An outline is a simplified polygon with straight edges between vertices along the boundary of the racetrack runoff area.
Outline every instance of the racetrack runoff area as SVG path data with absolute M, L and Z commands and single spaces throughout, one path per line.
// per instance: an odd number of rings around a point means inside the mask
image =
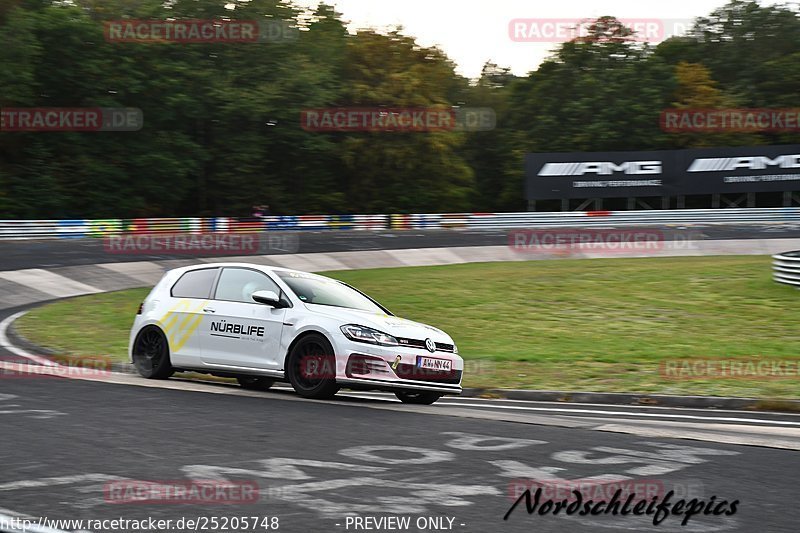
M 708 256 L 532 261 L 338 271 L 324 273 L 355 286 L 377 299 L 399 316 L 432 324 L 452 334 L 466 362 L 465 387 L 733 396 L 779 399 L 797 398 L 800 391 L 796 347 L 800 338 L 796 325 L 800 316 L 796 290 L 771 281 L 769 256 Z M 73 298 L 35 309 L 16 322 L 15 328 L 30 340 L 61 353 L 79 356 L 107 356 L 124 362 L 131 319 L 147 288 Z

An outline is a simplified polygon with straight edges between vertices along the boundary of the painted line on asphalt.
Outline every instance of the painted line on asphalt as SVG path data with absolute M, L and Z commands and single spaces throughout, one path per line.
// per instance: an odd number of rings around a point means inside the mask
M 7 330 L 13 322 L 28 312 L 29 311 L 21 311 L 8 317 L 1 322 L 0 323 L 0 347 L 20 357 L 26 358 L 44 366 L 56 367 L 60 365 L 46 358 L 32 354 L 23 349 L 12 344 L 7 337 Z
M 650 411 L 668 411 L 697 412 L 706 414 L 703 419 L 715 420 L 719 419 L 715 415 L 722 413 L 730 413 L 748 415 L 753 415 L 754 411 L 728 409 L 673 407 L 662 406 L 572 402 L 545 401 L 535 400 L 524 400 L 500 398 L 458 397 L 446 396 L 437 401 L 437 405 L 454 405 L 458 402 L 480 402 L 487 405 L 474 405 L 474 407 L 499 406 L 506 403 L 533 405 L 550 405 L 573 411 L 572 407 L 580 407 L 618 409 L 623 408 L 640 412 L 633 413 L 636 415 Z M 397 401 L 391 393 L 385 393 L 374 391 L 360 391 L 356 393 L 350 393 L 345 391 L 339 394 L 366 399 L 381 399 L 393 402 Z M 790 418 L 800 418 L 800 414 L 794 413 L 763 410 L 759 410 L 757 414 L 778 416 Z M 277 387 L 272 387 L 277 390 L 284 390 Z M 284 389 L 291 391 L 291 386 Z M 765 419 L 765 423 L 771 422 Z M 610 411 L 602 411 L 606 413 Z
M 779 420 L 765 420 L 748 418 L 728 417 L 707 417 L 692 415 L 669 414 L 655 413 L 640 413 L 624 411 L 609 411 L 593 409 L 575 409 L 543 407 L 494 405 L 490 408 L 499 409 L 572 413 L 626 416 L 631 416 L 651 418 L 670 418 L 700 420 L 711 421 L 742 422 L 766 424 L 772 424 L 788 426 L 800 426 L 800 422 L 795 422 Z M 446 405 L 465 407 L 487 407 L 484 405 L 463 403 L 447 402 Z
M 622 404 L 596 403 L 572 402 L 533 400 L 524 400 L 500 398 L 458 397 L 443 397 L 440 402 L 458 401 L 485 402 L 500 402 L 505 403 L 551 405 L 563 406 L 586 407 L 594 408 L 605 407 L 617 409 L 622 408 L 637 410 L 687 411 L 688 412 L 692 411 L 712 414 L 721 413 L 728 413 L 753 414 L 753 411 L 730 409 L 706 408 L 677 407 L 648 405 Z M 776 411 L 758 410 L 758 414 L 772 415 L 788 417 L 800 417 L 798 413 Z
M 766 448 L 794 450 L 800 450 L 800 441 L 783 439 L 770 435 L 765 436 L 751 433 L 720 433 L 724 426 L 716 431 L 694 430 L 687 428 L 680 428 L 670 429 L 665 427 L 639 426 L 627 424 L 608 424 L 594 427 L 593 430 L 598 431 L 635 435 L 640 437 L 681 439 L 737 445 L 755 446 Z

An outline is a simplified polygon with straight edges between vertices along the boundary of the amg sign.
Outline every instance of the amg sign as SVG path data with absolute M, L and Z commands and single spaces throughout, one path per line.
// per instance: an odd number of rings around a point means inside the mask
M 770 146 L 698 149 L 687 150 L 678 152 L 680 167 L 686 169 L 677 176 L 677 189 L 684 195 L 695 194 L 769 192 L 800 191 L 800 146 L 791 145 L 787 146 Z
M 563 153 L 534 153 L 526 155 L 526 197 L 530 200 L 586 198 L 604 198 L 645 197 L 761 192 L 800 191 L 800 145 L 770 146 L 631 152 Z
M 623 173 L 629 175 L 644 175 L 661 174 L 662 169 L 662 165 L 661 161 L 631 161 L 618 164 L 611 162 L 588 162 L 566 163 L 546 163 L 539 173 L 538 176 L 580 176 L 588 174 L 605 175 L 610 175 L 616 172 Z
M 800 169 L 800 154 L 794 154 L 792 155 L 782 155 L 773 159 L 769 157 L 763 156 L 724 158 L 705 158 L 695 159 L 689 167 L 687 172 L 728 172 L 740 169 L 758 170 L 762 170 L 772 166 L 783 168 Z
M 526 158 L 527 194 L 528 199 L 549 199 L 603 197 L 651 196 L 668 195 L 663 179 L 669 162 L 663 157 L 671 152 L 648 152 L 563 153 L 528 154 Z

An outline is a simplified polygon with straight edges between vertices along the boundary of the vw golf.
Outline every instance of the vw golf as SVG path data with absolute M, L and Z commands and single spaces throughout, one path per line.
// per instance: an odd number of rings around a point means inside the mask
M 168 271 L 140 305 L 129 338 L 129 359 L 144 378 L 165 379 L 177 371 L 189 371 L 236 378 L 242 387 L 265 390 L 276 381 L 288 381 L 300 396 L 310 398 L 331 398 L 341 387 L 392 391 L 404 403 L 431 404 L 444 395 L 460 395 L 463 361 L 452 338 L 437 328 L 397 317 L 373 299 L 345 283 L 323 276 L 282 268 L 242 263 L 218 263 L 179 268 Z

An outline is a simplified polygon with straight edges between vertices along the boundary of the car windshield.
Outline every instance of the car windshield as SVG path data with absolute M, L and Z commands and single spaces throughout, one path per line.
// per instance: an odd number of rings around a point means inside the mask
M 338 281 L 320 276 L 296 272 L 277 272 L 278 276 L 285 282 L 299 299 L 305 303 L 355 309 L 382 314 L 388 312 L 373 301 L 358 291 Z

